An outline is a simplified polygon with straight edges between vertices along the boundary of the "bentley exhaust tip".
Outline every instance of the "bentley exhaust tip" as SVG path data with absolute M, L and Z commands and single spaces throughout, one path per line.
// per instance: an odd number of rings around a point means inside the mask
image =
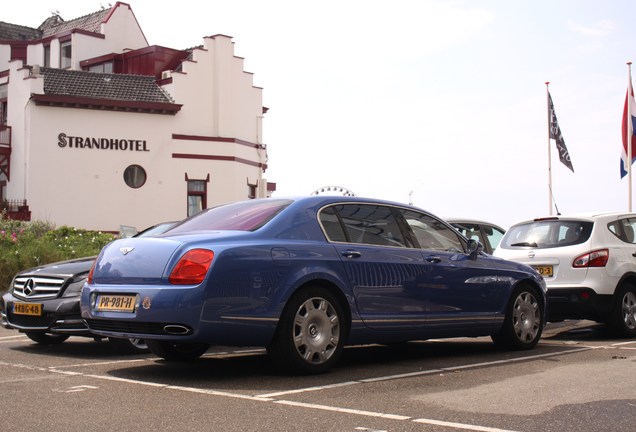
M 165 333 L 173 335 L 186 335 L 190 333 L 190 329 L 186 326 L 180 325 L 170 324 L 172 325 L 166 325 L 163 329 Z

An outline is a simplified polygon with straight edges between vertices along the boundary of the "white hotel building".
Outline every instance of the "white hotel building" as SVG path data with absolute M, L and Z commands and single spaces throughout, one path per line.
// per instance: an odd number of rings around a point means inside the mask
M 55 14 L 36 28 L 0 22 L 0 206 L 13 218 L 49 221 L 55 224 L 95 230 L 117 231 L 123 225 L 141 228 L 163 221 L 181 219 L 202 209 L 226 202 L 270 196 L 276 188 L 263 177 L 267 166 L 267 152 L 262 140 L 262 119 L 267 110 L 262 104 L 262 89 L 254 86 L 252 74 L 243 70 L 243 59 L 235 56 L 231 38 L 223 35 L 204 37 L 202 46 L 184 50 L 149 45 L 129 5 L 118 1 L 114 6 L 76 19 L 65 21 Z

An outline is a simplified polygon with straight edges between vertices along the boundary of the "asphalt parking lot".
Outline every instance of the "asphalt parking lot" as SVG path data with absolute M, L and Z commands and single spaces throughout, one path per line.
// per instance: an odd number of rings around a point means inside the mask
M 347 349 L 337 367 L 327 374 L 312 376 L 287 376 L 276 371 L 261 349 L 215 347 L 195 363 L 170 364 L 149 354 L 126 355 L 116 352 L 109 343 L 74 337 L 59 346 L 40 347 L 15 331 L 0 329 L 0 413 L 3 426 L 14 432 L 36 430 L 59 431 L 351 431 L 633 431 L 636 418 L 636 340 L 615 339 L 602 327 L 590 322 L 570 322 L 548 326 L 539 345 L 532 351 L 510 352 L 496 350 L 489 338 L 436 340 L 393 346 L 366 346 Z

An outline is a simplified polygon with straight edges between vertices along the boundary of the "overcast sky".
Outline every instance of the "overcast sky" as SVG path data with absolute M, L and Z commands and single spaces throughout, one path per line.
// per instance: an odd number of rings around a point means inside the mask
M 627 211 L 628 181 L 620 178 L 621 120 L 628 78 L 627 61 L 636 60 L 636 0 L 459 0 L 455 1 L 415 0 L 316 0 L 235 0 L 219 2 L 146 0 L 130 0 L 130 5 L 150 44 L 183 49 L 201 44 L 204 36 L 223 34 L 234 37 L 235 55 L 245 58 L 245 70 L 254 74 L 254 85 L 264 88 L 264 105 L 270 109 L 265 117 L 263 133 L 270 161 L 266 179 L 277 184 L 275 196 L 306 195 L 324 186 L 342 186 L 361 196 L 409 202 L 443 217 L 465 217 L 489 220 L 506 227 L 517 221 L 549 214 L 547 98 L 545 81 L 549 81 L 556 114 L 573 163 L 575 174 L 560 163 L 552 140 L 552 186 L 558 210 L 564 214 L 597 211 Z M 55 10 L 67 21 L 99 10 L 108 1 L 32 0 L 2 8 L 1 21 L 36 27 Z

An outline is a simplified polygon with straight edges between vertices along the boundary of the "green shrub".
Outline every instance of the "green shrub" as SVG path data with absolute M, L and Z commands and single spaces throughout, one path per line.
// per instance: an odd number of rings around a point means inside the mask
M 89 256 L 97 255 L 104 245 L 116 238 L 113 234 L 91 231 L 64 226 L 57 228 L 51 223 L 38 221 L 28 222 L 10 220 L 5 218 L 3 213 L 0 213 L 0 292 L 7 290 L 14 275 L 25 269 L 53 262 Z

